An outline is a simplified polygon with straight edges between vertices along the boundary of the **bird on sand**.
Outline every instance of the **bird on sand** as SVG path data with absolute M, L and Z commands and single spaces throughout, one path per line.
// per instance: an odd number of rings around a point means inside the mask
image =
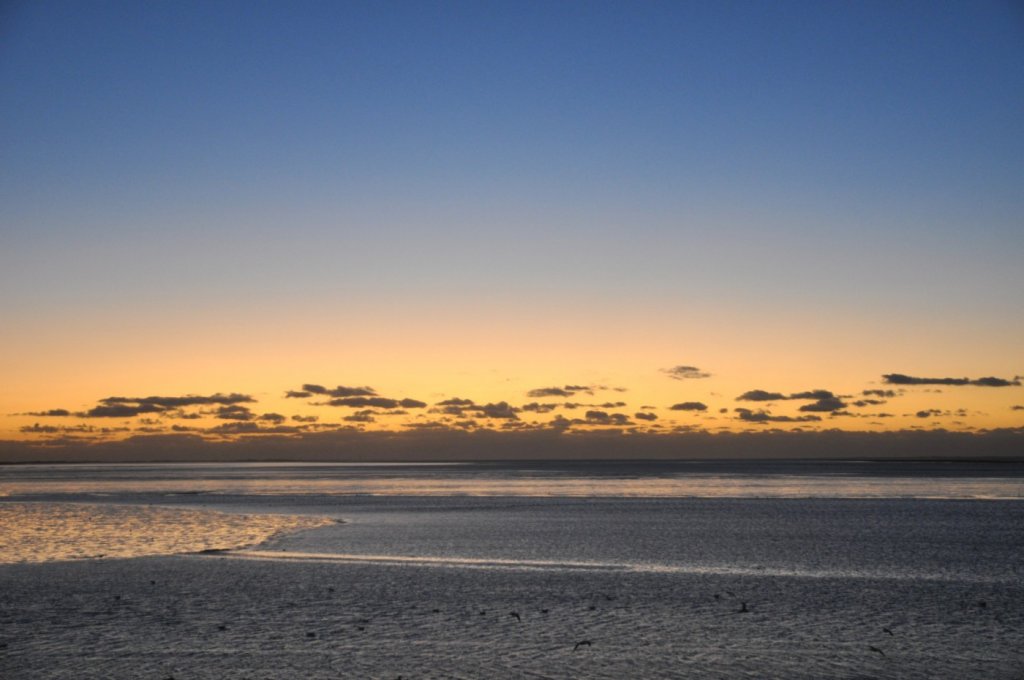
M 747 604 L 746 602 L 741 602 L 741 608 L 735 613 L 749 613 L 750 610 L 748 609 Z
M 573 650 L 575 652 L 582 646 L 586 646 L 591 647 L 592 645 L 591 641 L 587 640 L 583 640 L 576 643 Z
M 521 617 L 519 613 L 514 611 L 513 611 L 509 613 L 509 616 L 515 617 L 517 620 L 521 622 Z
M 879 654 L 884 657 L 885 655 L 884 651 L 874 646 L 869 646 L 870 650 Z

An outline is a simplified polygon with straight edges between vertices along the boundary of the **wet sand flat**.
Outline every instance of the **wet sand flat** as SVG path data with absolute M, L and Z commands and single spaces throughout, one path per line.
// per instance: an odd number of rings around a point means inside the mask
M 105 497 L 76 489 L 0 499 L 6 523 L 22 532 L 0 563 L 0 679 L 81 678 L 733 678 L 1016 678 L 1024 668 L 1024 507 L 1018 500 L 887 498 L 639 498 L 319 494 L 298 485 L 295 493 L 247 494 L 234 487 L 194 494 L 135 491 L 130 470 L 122 491 Z M 102 551 L 104 559 L 80 559 Z M 184 471 L 206 480 L 205 471 Z
M 0 676 L 7 678 L 435 678 L 677 678 L 775 677 L 1016 678 L 1024 666 L 1024 586 L 1014 582 L 972 583 L 954 581 L 668 573 L 597 569 L 459 567 L 238 558 L 216 555 L 126 559 L 0 566 Z

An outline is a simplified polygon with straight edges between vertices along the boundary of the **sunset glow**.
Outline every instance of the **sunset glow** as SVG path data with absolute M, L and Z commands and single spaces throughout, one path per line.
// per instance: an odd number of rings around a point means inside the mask
M 111 444 L 126 443 L 138 458 L 422 457 L 421 434 L 436 459 L 473 457 L 459 442 L 466 433 L 544 434 L 522 457 L 584 457 L 574 435 L 604 433 L 600 456 L 767 455 L 756 442 L 722 451 L 684 436 L 927 432 L 937 435 L 906 455 L 944 455 L 942 434 L 977 436 L 979 456 L 1019 452 L 1024 420 L 1024 226 L 1024 46 L 1019 11 L 1001 3 L 836 6 L 797 4 L 504 5 L 487 10 L 451 4 L 268 6 L 33 3 L 2 11 L 0 206 L 0 462 L 123 458 Z M 403 446 L 360 455 L 358 434 L 379 442 L 384 432 L 400 435 Z

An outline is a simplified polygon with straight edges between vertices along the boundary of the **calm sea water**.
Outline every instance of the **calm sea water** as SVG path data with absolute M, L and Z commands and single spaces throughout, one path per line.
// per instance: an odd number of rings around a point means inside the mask
M 302 495 L 465 496 L 577 497 L 866 498 L 1024 499 L 1024 464 L 1017 463 L 783 462 L 576 462 L 496 464 L 265 464 L 0 465 L 0 497 L 121 496 L 136 494 Z

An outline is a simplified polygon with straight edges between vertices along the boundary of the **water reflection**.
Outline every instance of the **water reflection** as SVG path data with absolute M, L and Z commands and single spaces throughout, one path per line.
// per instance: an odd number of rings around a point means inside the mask
M 762 471 L 751 471 L 751 466 L 736 465 L 738 472 L 721 465 L 663 464 L 648 466 L 479 466 L 369 465 L 222 464 L 216 465 L 168 465 L 6 466 L 0 470 L 0 496 L 159 494 L 308 495 L 588 497 L 661 498 L 888 498 L 1019 499 L 1024 495 L 1024 481 L 1017 467 L 1006 467 L 1007 475 L 997 477 L 988 468 L 962 467 L 963 475 L 952 474 L 948 467 L 909 465 L 884 474 L 869 466 L 802 465 L 798 466 L 765 465 Z
M 333 520 L 319 517 L 259 514 L 241 514 L 146 506 L 128 506 L 61 503 L 5 503 L 0 505 L 0 563 L 39 562 L 82 559 L 122 558 L 227 549 L 259 544 L 276 535 L 332 524 Z

